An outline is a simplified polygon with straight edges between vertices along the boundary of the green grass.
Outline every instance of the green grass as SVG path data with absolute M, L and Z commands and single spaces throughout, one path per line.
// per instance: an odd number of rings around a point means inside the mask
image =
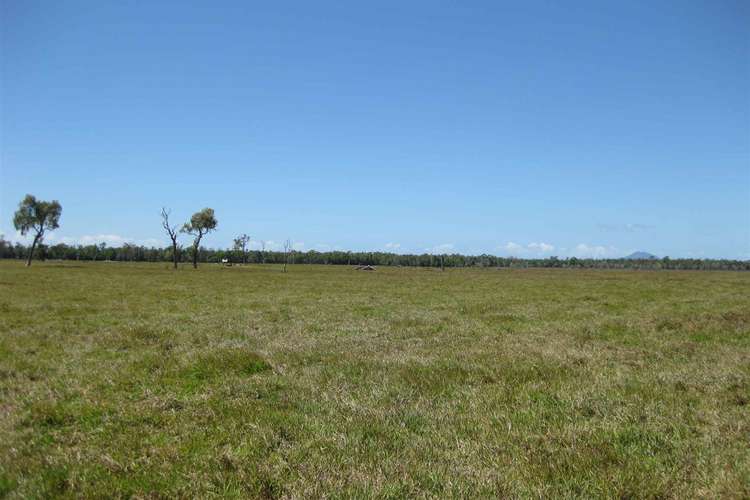
M 36 263 L 28 269 L 16 262 L 0 262 L 0 494 L 13 498 L 145 496 L 226 497 L 532 497 L 705 498 L 750 496 L 750 273 L 551 270 L 445 270 L 385 268 L 367 274 L 342 267 L 294 266 L 285 274 L 270 266 L 184 268 L 174 272 L 166 264 Z

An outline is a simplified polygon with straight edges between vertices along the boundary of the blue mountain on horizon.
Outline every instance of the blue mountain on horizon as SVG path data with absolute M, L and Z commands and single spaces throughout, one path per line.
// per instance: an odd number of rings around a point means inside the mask
M 649 260 L 658 259 L 658 257 L 650 253 L 642 251 L 636 251 L 623 258 L 625 259 L 638 260 Z

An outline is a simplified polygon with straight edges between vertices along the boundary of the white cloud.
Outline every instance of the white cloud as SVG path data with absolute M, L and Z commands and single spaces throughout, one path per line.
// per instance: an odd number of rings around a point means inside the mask
M 428 253 L 432 253 L 439 254 L 452 252 L 455 248 L 454 244 L 450 243 L 443 243 L 445 244 L 440 244 L 430 248 L 426 248 L 425 251 Z
M 283 245 L 280 243 L 273 240 L 252 240 L 249 244 L 249 248 L 256 250 L 261 250 L 265 247 L 265 251 L 278 251 L 283 250 Z
M 155 238 L 148 238 L 143 240 L 142 241 L 141 239 L 139 243 L 144 246 L 149 247 L 158 247 L 162 246 L 162 242 Z
M 317 250 L 322 252 L 326 252 L 331 250 L 331 245 L 326 244 L 322 243 L 318 243 L 313 247 Z
M 542 242 L 538 243 L 531 243 L 526 247 L 532 251 L 536 251 L 540 253 L 549 253 L 555 250 L 554 246 L 547 243 Z
M 87 245 L 104 243 L 110 246 L 121 246 L 127 243 L 135 244 L 150 247 L 158 247 L 165 246 L 166 243 L 156 238 L 136 239 L 113 234 L 84 235 L 79 237 L 69 236 L 61 236 L 56 233 L 49 232 L 44 235 L 44 242 L 49 245 L 52 245 L 60 243 L 68 245 Z M 29 233 L 25 236 L 21 235 L 20 231 L 14 231 L 12 235 L 4 236 L 5 240 L 14 243 L 30 244 L 33 240 L 33 235 Z
M 512 255 L 518 256 L 527 255 L 538 255 L 549 254 L 555 250 L 555 246 L 551 244 L 543 242 L 533 242 L 526 245 L 525 246 L 514 242 L 507 242 L 504 246 L 498 247 Z
M 260 240 L 250 240 L 248 244 L 248 248 L 252 250 L 260 250 L 263 248 L 262 243 Z M 268 242 L 264 242 L 266 245 L 266 249 L 268 249 Z
M 402 244 L 398 243 L 390 242 L 384 245 L 385 248 L 391 250 L 396 250 L 400 248 Z
M 617 248 L 610 246 L 595 245 L 591 246 L 584 243 L 579 243 L 573 251 L 573 255 L 577 257 L 592 258 L 613 258 L 620 252 Z
M 305 243 L 303 242 L 292 242 L 292 249 L 296 251 L 303 251 L 305 247 Z
M 516 243 L 512 242 L 508 242 L 503 248 L 509 252 L 522 252 L 524 249 L 524 247 Z

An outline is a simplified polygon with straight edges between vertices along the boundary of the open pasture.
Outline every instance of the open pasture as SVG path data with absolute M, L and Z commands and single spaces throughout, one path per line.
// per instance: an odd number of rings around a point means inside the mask
M 635 498 L 750 497 L 750 273 L 536 270 L 380 268 L 373 273 L 332 266 L 292 266 L 287 274 L 272 266 L 221 267 L 214 264 L 172 271 L 167 264 L 79 263 L 36 263 L 31 267 L 0 261 L 0 494 L 11 497 L 322 497 L 569 496 Z

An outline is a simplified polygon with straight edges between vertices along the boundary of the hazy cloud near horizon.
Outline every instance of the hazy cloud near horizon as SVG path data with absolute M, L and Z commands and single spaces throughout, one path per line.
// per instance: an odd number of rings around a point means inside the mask
M 497 248 L 503 251 L 507 256 L 511 256 L 523 258 L 542 258 L 554 255 L 561 257 L 602 258 L 616 258 L 625 256 L 629 253 L 610 245 L 592 245 L 584 243 L 580 243 L 576 245 L 571 249 L 564 247 L 558 247 L 550 243 L 538 242 L 534 242 L 523 245 L 513 242 L 509 242 Z
M 470 255 L 485 253 L 508 257 L 529 258 L 546 258 L 554 255 L 563 258 L 577 257 L 582 258 L 622 258 L 636 251 L 644 251 L 660 255 L 664 255 L 647 248 L 633 248 L 623 249 L 614 245 L 579 243 L 570 247 L 557 245 L 542 241 L 529 242 L 524 244 L 510 241 L 494 247 L 494 251 L 469 250 L 454 243 L 446 243 L 420 248 L 408 248 L 400 243 L 390 242 L 383 245 L 383 251 L 406 254 L 418 254 L 422 253 L 445 254 L 456 253 Z M 51 245 L 62 243 L 69 245 L 87 245 L 104 243 L 108 246 L 121 246 L 125 244 L 132 244 L 149 247 L 168 247 L 168 241 L 164 238 L 136 238 L 113 234 L 103 234 L 71 236 L 58 232 L 47 232 L 44 243 Z M 348 249 L 340 245 L 325 243 L 316 243 L 310 247 L 303 242 L 291 240 L 291 248 L 297 251 L 315 250 L 320 252 L 337 251 L 373 251 L 366 248 Z M 283 251 L 284 247 L 283 242 L 272 240 L 259 240 L 251 239 L 247 247 L 252 250 Z M 17 231 L 7 234 L 0 230 L 0 236 L 11 243 L 30 244 L 32 239 L 29 235 L 23 236 Z M 694 258 L 703 259 L 712 257 L 702 250 L 698 250 L 670 256 L 676 258 Z M 733 258 L 740 260 L 750 259 L 750 251 L 740 252 Z M 207 244 L 207 248 L 223 248 L 223 246 Z M 189 238 L 184 241 L 189 243 Z

